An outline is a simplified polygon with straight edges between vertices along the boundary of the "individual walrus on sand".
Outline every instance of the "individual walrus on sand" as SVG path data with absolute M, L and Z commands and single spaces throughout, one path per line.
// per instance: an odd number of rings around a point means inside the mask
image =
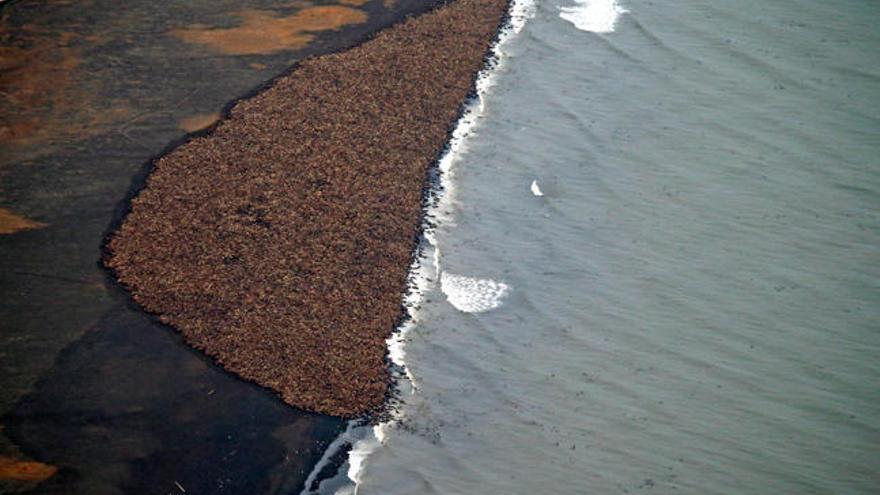
M 408 270 L 421 223 L 421 201 L 428 171 L 442 149 L 509 7 L 506 0 L 458 0 L 383 31 L 362 45 L 340 53 L 304 60 L 295 70 L 250 99 L 239 101 L 209 134 L 192 139 L 157 160 L 143 190 L 131 202 L 131 210 L 106 244 L 106 263 L 141 306 L 181 332 L 188 343 L 211 356 L 226 369 L 278 392 L 287 403 L 312 411 L 347 417 L 378 411 L 382 407 L 389 387 L 385 342 L 401 316 Z

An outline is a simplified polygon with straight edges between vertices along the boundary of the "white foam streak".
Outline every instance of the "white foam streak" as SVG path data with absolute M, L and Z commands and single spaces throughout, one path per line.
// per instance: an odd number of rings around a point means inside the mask
M 361 477 L 367 457 L 380 446 L 379 436 L 375 434 L 375 430 L 380 426 L 373 427 L 374 434 L 356 442 L 353 446 L 348 458 L 349 468 L 347 474 L 348 478 L 355 484 L 355 488 L 354 493 L 357 493 L 357 486 L 360 482 Z
M 609 33 L 615 31 L 615 26 L 619 16 L 628 11 L 618 4 L 616 0 L 574 0 L 576 5 L 567 7 L 561 7 L 560 17 L 565 20 L 570 22 L 579 30 L 598 33 Z
M 350 421 L 347 426 L 346 430 L 341 433 L 325 450 L 321 458 L 312 470 L 304 484 L 304 488 L 300 495 L 308 495 L 314 492 L 309 489 L 319 474 L 330 462 L 340 449 L 349 444 L 355 444 L 358 440 L 364 436 L 362 432 L 364 427 L 357 421 Z M 337 492 L 337 495 L 344 495 L 341 493 Z

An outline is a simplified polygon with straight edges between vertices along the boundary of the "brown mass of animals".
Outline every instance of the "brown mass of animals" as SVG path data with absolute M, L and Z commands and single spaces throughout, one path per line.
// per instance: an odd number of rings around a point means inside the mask
M 252 98 L 239 101 L 209 133 L 192 139 L 156 160 L 143 190 L 131 201 L 131 209 L 120 228 L 107 239 L 105 263 L 130 291 L 135 301 L 183 334 L 188 343 L 213 357 L 224 368 L 275 391 L 290 405 L 346 418 L 380 410 L 390 386 L 385 343 L 403 313 L 402 302 L 415 243 L 420 232 L 423 194 L 429 171 L 444 146 L 505 15 L 508 0 L 459 0 L 405 21 L 344 52 L 309 59 Z

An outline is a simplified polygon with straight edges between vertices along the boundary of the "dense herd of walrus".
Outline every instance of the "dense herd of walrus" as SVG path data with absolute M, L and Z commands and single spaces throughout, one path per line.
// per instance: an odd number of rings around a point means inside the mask
M 445 145 L 507 12 L 508 0 L 458 0 L 404 21 L 347 51 L 308 59 L 251 98 L 238 101 L 216 126 L 155 160 L 151 172 L 119 229 L 108 238 L 105 261 L 138 304 L 181 332 L 188 343 L 214 358 L 224 368 L 279 393 L 285 402 L 312 411 L 347 417 L 379 411 L 387 397 L 390 377 L 385 342 L 401 318 L 409 266 L 420 233 L 427 176 Z

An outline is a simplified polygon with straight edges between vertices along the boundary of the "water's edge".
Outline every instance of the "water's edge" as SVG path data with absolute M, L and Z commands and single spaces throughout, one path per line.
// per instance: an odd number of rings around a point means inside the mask
M 347 428 L 329 447 L 310 475 L 301 495 L 316 493 L 357 493 L 358 485 L 371 453 L 382 446 L 405 417 L 406 398 L 418 392 L 418 383 L 406 364 L 406 343 L 412 330 L 419 324 L 420 314 L 419 309 L 425 293 L 436 285 L 442 278 L 439 247 L 434 234 L 439 225 L 454 222 L 451 205 L 454 201 L 454 168 L 462 151 L 467 145 L 467 137 L 477 126 L 485 111 L 484 97 L 493 85 L 495 75 L 505 61 L 503 49 L 506 43 L 519 33 L 536 8 L 532 0 L 511 0 L 507 14 L 498 29 L 496 37 L 486 57 L 483 68 L 475 78 L 472 95 L 462 106 L 460 116 L 450 132 L 450 139 L 430 169 L 423 195 L 423 218 L 408 277 L 408 289 L 403 299 L 404 315 L 402 322 L 388 339 L 388 356 L 392 364 L 396 393 L 391 405 L 390 417 L 374 425 L 362 419 L 351 420 Z M 328 468 L 344 449 L 348 451 L 347 460 L 337 468 L 348 478 L 344 481 L 338 472 L 323 479 L 319 474 L 336 471 Z

